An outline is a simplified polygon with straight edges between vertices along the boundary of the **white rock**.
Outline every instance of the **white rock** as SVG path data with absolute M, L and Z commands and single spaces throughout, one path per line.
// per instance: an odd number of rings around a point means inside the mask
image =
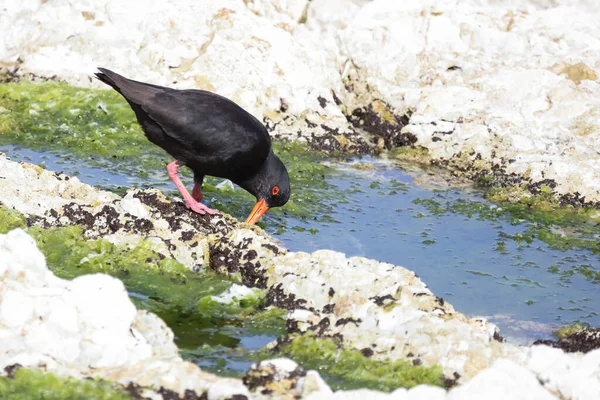
M 33 239 L 22 230 L 18 229 L 13 231 L 10 235 L 5 236 L 3 241 L 0 244 L 0 250 L 4 256 L 0 260 L 0 275 L 6 276 L 18 279 L 22 277 L 26 279 L 44 279 L 46 272 L 46 266 L 44 256 L 37 248 Z
M 93 274 L 76 277 L 72 282 L 70 290 L 71 302 L 76 305 L 82 323 L 86 328 L 97 329 L 101 329 L 111 327 L 113 330 L 124 331 L 128 330 L 136 315 L 136 311 L 135 306 L 131 302 L 124 287 L 123 283 L 119 280 L 103 274 Z
M 545 2 L 522 0 L 499 2 L 489 0 L 398 2 L 375 0 L 363 6 L 339 35 L 343 52 L 361 72 L 370 87 L 381 93 L 383 99 L 401 114 L 410 110 L 415 111 L 402 131 L 413 133 L 434 159 L 451 159 L 459 153 L 468 154 L 473 150 L 486 161 L 502 165 L 508 173 L 527 174 L 535 181 L 554 179 L 560 194 L 579 192 L 588 200 L 600 200 L 600 127 L 596 111 L 600 106 L 600 86 L 598 82 L 600 45 L 600 26 L 596 23 L 600 15 L 596 3 L 567 1 Z M 455 124 L 448 135 L 441 135 L 441 141 L 431 141 L 436 132 L 448 132 L 448 128 L 438 128 L 450 122 Z M 532 163 L 527 156 L 535 156 L 539 161 Z
M 582 400 L 587 399 L 600 398 L 600 349 L 596 349 L 584 355 L 581 360 L 571 373 L 571 379 L 566 386 L 568 387 L 560 391 L 563 393 L 571 392 L 572 399 Z
M 322 396 L 317 398 L 323 399 L 348 400 L 361 400 L 365 399 L 380 400 L 391 400 L 392 398 L 389 394 L 367 389 L 356 389 L 358 390 L 338 391 L 333 393 L 333 395 L 329 395 L 329 397 Z
M 248 390 L 240 381 L 239 384 L 232 384 L 232 382 L 224 380 L 222 381 L 220 380 L 211 385 L 208 391 L 208 400 L 224 400 L 230 398 L 232 398 L 236 395 L 246 396 L 247 398 L 251 398 L 250 392 Z
M 90 82 L 89 77 L 100 64 L 135 79 L 182 88 L 197 88 L 215 91 L 239 103 L 259 119 L 286 105 L 287 111 L 306 127 L 305 116 L 334 126 L 347 127 L 347 121 L 333 100 L 331 89 L 341 90 L 342 82 L 333 61 L 321 47 L 320 39 L 301 28 L 301 41 L 294 39 L 292 32 L 308 4 L 306 0 L 240 2 L 236 0 L 227 0 L 215 2 L 178 1 L 177 7 L 155 0 L 143 3 L 106 0 L 73 4 L 66 0 L 61 0 L 27 8 L 7 7 L 0 16 L 0 25 L 8 27 L 0 41 L 0 60 L 23 60 L 22 69 L 48 76 L 57 74 L 76 84 L 99 87 L 104 86 L 97 82 Z M 317 104 L 319 95 L 335 106 L 324 109 Z M 281 134 L 295 136 L 285 130 Z
M 271 359 L 259 362 L 259 366 L 264 366 L 268 365 L 273 367 L 276 373 L 275 380 L 281 380 L 287 377 L 291 373 L 293 372 L 299 367 L 297 363 L 290 359 L 286 358 L 278 358 L 274 359 Z
M 260 291 L 259 289 L 249 288 L 245 286 L 236 284 L 232 284 L 230 288 L 221 294 L 217 296 L 211 296 L 212 300 L 224 304 L 231 304 L 242 300 L 248 298 L 256 298 Z
M 50 301 L 48 307 L 50 310 L 47 317 L 48 323 L 52 324 L 57 328 L 59 328 L 69 334 L 74 334 L 80 331 L 80 319 L 75 305 L 68 302 L 68 299 L 60 298 L 53 301 Z
M 308 400 L 312 400 L 317 399 L 321 397 L 329 399 L 333 393 L 331 389 L 319 374 L 316 371 L 310 370 L 306 372 L 306 376 L 298 381 L 298 386 L 301 391 L 303 396 Z
M 132 192 L 129 192 L 123 199 L 121 202 L 121 206 L 125 212 L 127 212 L 136 217 L 141 218 L 148 218 L 149 214 L 146 208 L 142 204 L 138 198 L 132 197 Z
M 570 390 L 573 370 L 580 361 L 581 355 L 567 354 L 562 350 L 545 346 L 532 346 L 529 352 L 527 363 L 527 367 L 536 374 L 539 380 L 550 390 L 561 393 L 567 398 L 571 398 L 572 394 Z
M 390 395 L 391 399 L 398 400 L 408 400 L 409 398 L 409 393 L 407 389 L 403 388 L 399 388 L 390 393 Z
M 100 274 L 82 276 L 70 281 L 57 278 L 46 267 L 45 261 L 31 237 L 22 230 L 17 229 L 0 236 L 0 258 L 4 272 L 0 276 L 0 370 L 17 363 L 26 367 L 39 368 L 61 375 L 108 379 L 126 385 L 131 382 L 138 382 L 143 386 L 149 386 L 157 390 L 162 387 L 182 393 L 189 389 L 203 394 L 212 385 L 209 397 L 220 398 L 219 393 L 248 394 L 247 390 L 239 380 L 216 377 L 202 371 L 195 365 L 181 359 L 173 342 L 173 333 L 159 318 L 146 312 L 138 313 L 128 297 L 122 282 L 109 276 Z
M 448 396 L 448 400 L 459 400 L 476 398 L 481 397 L 485 392 L 485 397 L 489 399 L 540 400 L 556 400 L 556 397 L 540 384 L 535 374 L 526 368 L 508 360 L 499 359 L 490 367 L 482 371 L 465 384 L 451 390 Z
M 32 299 L 22 293 L 14 291 L 3 291 L 0 300 L 0 323 L 11 329 L 18 331 L 32 318 L 34 312 Z
M 412 400 L 416 400 L 420 399 L 427 400 L 442 400 L 446 399 L 446 392 L 443 388 L 433 386 L 425 385 L 419 385 L 415 387 L 408 390 L 408 395 L 407 399 Z

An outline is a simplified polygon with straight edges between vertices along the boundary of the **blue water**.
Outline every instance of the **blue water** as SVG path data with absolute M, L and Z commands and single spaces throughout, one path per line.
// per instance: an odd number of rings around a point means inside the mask
M 434 293 L 453 304 L 458 311 L 473 316 L 486 316 L 499 325 L 503 335 L 513 342 L 526 343 L 551 336 L 551 331 L 561 325 L 578 321 L 600 326 L 600 319 L 596 305 L 600 299 L 598 284 L 578 273 L 569 272 L 584 266 L 596 271 L 600 270 L 600 258 L 588 250 L 561 251 L 535 239 L 530 243 L 514 241 L 510 237 L 523 232 L 534 224 L 524 220 L 516 223 L 494 204 L 485 201 L 479 191 L 469 187 L 453 188 L 439 183 L 438 175 L 443 171 L 426 170 L 413 166 L 404 166 L 369 157 L 335 165 L 326 180 L 345 194 L 334 205 L 331 222 L 306 221 L 281 214 L 290 229 L 275 236 L 290 250 L 308 252 L 324 248 L 336 250 L 351 256 L 362 256 L 392 263 L 415 271 Z M 167 190 L 173 190 L 165 173 L 143 179 L 120 172 L 74 165 L 66 156 L 6 146 L 0 148 L 13 159 L 42 164 L 48 169 L 77 175 L 81 181 L 113 190 L 121 188 L 157 186 Z M 424 204 L 433 200 L 437 204 L 462 204 L 467 211 L 471 204 L 482 204 L 494 218 L 481 218 L 481 214 L 457 211 L 434 212 Z M 372 163 L 375 169 L 367 171 L 352 168 L 352 163 Z M 269 338 L 262 338 L 250 347 L 265 345 Z
M 514 342 L 527 343 L 538 338 L 551 336 L 551 331 L 558 326 L 578 321 L 597 326 L 600 322 L 598 314 L 599 285 L 579 274 L 559 273 L 584 265 L 599 271 L 600 258 L 588 251 L 563 251 L 551 248 L 545 243 L 535 239 L 527 245 L 505 238 L 522 232 L 532 225 L 525 221 L 516 225 L 504 220 L 502 210 L 496 212 L 497 220 L 478 219 L 478 213 L 472 215 L 450 212 L 439 215 L 428 210 L 419 200 L 432 199 L 440 203 L 483 203 L 491 210 L 499 210 L 497 205 L 483 200 L 480 192 L 471 188 L 425 188 L 414 183 L 415 174 L 421 179 L 424 172 L 410 174 L 392 165 L 379 163 L 375 172 L 361 172 L 347 168 L 331 177 L 330 182 L 352 193 L 354 187 L 362 191 L 351 195 L 348 203 L 340 203 L 334 216 L 339 223 L 320 225 L 318 233 L 288 231 L 279 237 L 291 250 L 312 251 L 322 248 L 336 249 L 350 256 L 362 256 L 402 266 L 414 271 L 435 294 L 450 302 L 459 311 L 468 315 L 487 316 L 501 327 L 502 333 Z M 390 194 L 390 182 L 403 182 L 407 186 Z M 560 272 L 552 273 L 548 271 L 551 266 L 557 266 Z M 372 189 L 373 182 L 380 182 L 380 189 Z

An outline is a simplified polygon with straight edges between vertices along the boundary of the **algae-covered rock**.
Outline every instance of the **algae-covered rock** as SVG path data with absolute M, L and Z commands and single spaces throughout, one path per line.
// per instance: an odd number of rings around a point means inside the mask
M 598 140 L 600 133 L 596 111 L 600 104 L 600 87 L 597 80 L 598 62 L 598 9 L 590 2 L 540 2 L 525 0 L 502 3 L 491 1 L 464 1 L 457 4 L 437 1 L 397 2 L 380 0 L 367 3 L 356 12 L 339 37 L 344 54 L 351 60 L 352 69 L 361 71 L 353 85 L 354 98 L 369 97 L 372 92 L 397 115 L 409 117 L 401 129 L 402 135 L 409 135 L 417 145 L 427 148 L 430 159 L 447 165 L 459 175 L 475 178 L 483 173 L 505 176 L 527 184 L 533 184 L 547 180 L 553 181 L 552 193 L 559 198 L 575 195 L 584 204 L 595 205 L 600 199 Z
M 189 212 L 179 200 L 171 200 L 156 190 L 132 190 L 121 197 L 97 190 L 69 177 L 0 158 L 0 210 L 6 229 L 22 226 L 35 238 L 58 274 L 71 279 L 83 273 L 107 272 L 122 279 L 128 288 L 162 299 L 200 316 L 233 314 L 268 306 L 288 310 L 286 327 L 264 356 L 278 356 L 281 352 L 325 373 L 325 377 L 388 391 L 401 386 L 412 387 L 406 394 L 423 392 L 421 382 L 449 387 L 469 380 L 503 357 L 525 366 L 529 356 L 526 348 L 503 343 L 495 326 L 480 318 L 467 318 L 442 299 L 435 296 L 414 273 L 403 268 L 359 257 L 348 258 L 337 252 L 319 251 L 312 254 L 289 252 L 258 228 L 238 223 L 228 215 L 200 216 Z M 14 246 L 5 247 L 20 266 L 21 259 L 31 270 L 2 286 L 9 289 L 39 275 L 61 287 L 69 287 L 70 296 L 59 305 L 42 308 L 51 314 L 41 324 L 51 324 L 60 316 L 60 329 L 71 333 L 71 342 L 58 335 L 55 342 L 47 331 L 30 330 L 19 345 L 4 343 L 14 356 L 7 359 L 5 365 L 19 364 L 31 367 L 45 365 L 47 370 L 61 374 L 95 376 L 122 383 L 133 382 L 143 388 L 163 389 L 182 394 L 187 390 L 220 394 L 251 393 L 240 381 L 217 378 L 180 359 L 173 344 L 173 334 L 161 320 L 146 312 L 135 312 L 120 282 L 103 275 L 82 276 L 71 281 L 61 281 L 44 268 L 45 262 L 38 251 L 16 251 Z M 12 290 L 0 301 L 0 317 L 12 336 L 26 324 L 36 322 L 37 304 L 30 294 Z M 61 353 L 66 359 L 26 351 L 30 345 Z M 232 286 L 231 281 L 209 277 L 213 270 L 253 289 Z M 79 307 L 88 317 L 100 315 L 82 329 L 77 314 Z M 83 199 L 52 193 L 61 183 L 65 193 L 76 189 Z M 81 334 L 98 341 L 72 349 Z M 103 301 L 104 286 L 111 294 L 110 307 L 98 308 Z M 271 319 L 258 313 L 256 320 L 268 326 Z M 27 190 L 16 190 L 17 182 L 25 182 Z M 30 237 L 21 235 L 30 247 L 35 245 Z M 110 323 L 106 336 L 94 332 L 105 329 Z M 45 341 L 32 340 L 43 333 Z M 319 388 L 318 393 L 329 393 L 327 388 Z M 303 391 L 299 380 L 295 388 Z M 281 388 L 287 385 L 283 382 L 274 386 Z M 165 278 L 171 286 L 160 283 Z
M 576 326 L 566 327 L 560 330 L 559 331 L 557 336 L 558 340 L 554 341 L 550 340 L 538 340 L 533 343 L 535 345 L 542 344 L 561 349 L 567 352 L 581 352 L 586 353 L 600 348 L 600 328 L 593 328 L 574 325 Z
M 5 235 L 0 235 L 0 277 L 0 334 L 3 338 L 0 350 L 0 368 L 6 372 L 11 371 L 7 367 L 17 365 L 49 371 L 64 375 L 78 377 L 97 377 L 126 385 L 132 382 L 158 390 L 162 387 L 182 393 L 187 389 L 201 393 L 207 391 L 211 381 L 218 379 L 202 372 L 194 365 L 181 359 L 174 344 L 172 331 L 159 319 L 144 312 L 139 313 L 131 302 L 121 281 L 106 275 L 85 275 L 70 281 L 58 278 L 47 269 L 44 257 L 37 248 L 33 239 L 19 228 Z M 165 369 L 187 371 L 192 380 L 173 375 L 165 381 L 159 372 Z M 131 371 L 137 371 L 137 375 L 131 375 Z
M 3 37 L 0 43 L 0 61 L 11 71 L 18 66 L 18 73 L 26 76 L 30 73 L 50 77 L 58 75 L 67 82 L 84 86 L 101 86 L 88 78 L 98 65 L 108 67 L 131 78 L 179 88 L 194 88 L 215 91 L 237 102 L 259 119 L 264 120 L 274 136 L 300 140 L 325 149 L 364 152 L 368 147 L 366 141 L 350 127 L 342 111 L 335 105 L 334 92 L 343 86 L 334 61 L 319 50 L 323 45 L 318 37 L 306 34 L 303 28 L 298 30 L 303 39 L 298 41 L 292 34 L 310 3 L 306 1 L 286 2 L 286 7 L 270 2 L 245 2 L 233 0 L 215 2 L 179 1 L 177 7 L 158 1 L 146 3 L 104 0 L 72 6 L 69 2 L 30 3 L 28 7 L 7 7 L 0 16 L 0 25 L 12 28 Z M 320 98 L 333 106 L 320 107 Z M 65 62 L 70 65 L 68 74 L 64 74 Z
M 251 391 L 263 394 L 268 394 L 282 398 L 288 398 L 290 399 L 297 398 L 300 394 L 298 386 L 300 380 L 304 374 L 302 368 L 292 360 L 280 358 L 264 361 L 253 365 L 243 378 L 243 382 Z
M 182 88 L 196 88 L 215 91 L 233 99 L 266 124 L 274 137 L 307 143 L 314 148 L 345 153 L 377 152 L 401 146 L 427 149 L 427 161 L 446 166 L 463 178 L 497 180 L 499 185 L 551 183 L 549 192 L 566 204 L 595 206 L 600 200 L 598 180 L 598 96 L 596 7 L 587 2 L 542 3 L 523 0 L 501 5 L 491 1 L 464 1 L 457 7 L 437 1 L 399 2 L 351 0 L 321 1 L 271 1 L 179 2 L 176 8 L 156 1 L 145 5 L 105 0 L 77 6 L 65 1 L 32 3 L 26 8 L 7 7 L 0 17 L 0 23 L 8 28 L 0 43 L 0 61 L 5 81 L 35 77 L 57 78 L 82 86 L 99 86 L 89 77 L 100 63 L 136 79 Z M 80 117 L 90 110 L 73 106 L 69 111 Z M 9 127 L 1 111 L 0 132 Z M 100 102 L 96 111 L 105 109 Z M 31 108 L 32 114 L 43 111 Z

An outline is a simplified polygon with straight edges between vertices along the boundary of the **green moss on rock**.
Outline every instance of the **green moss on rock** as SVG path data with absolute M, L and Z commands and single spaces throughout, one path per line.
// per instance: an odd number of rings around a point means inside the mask
M 375 359 L 364 355 L 359 351 L 340 348 L 334 339 L 326 338 L 318 338 L 311 334 L 292 335 L 289 341 L 279 347 L 279 351 L 299 363 L 305 368 L 317 370 L 334 389 L 342 388 L 346 389 L 365 388 L 387 391 L 391 391 L 400 387 L 410 388 L 420 384 L 427 384 L 439 386 L 444 386 L 444 377 L 440 366 L 427 367 L 404 360 L 395 361 Z
M 123 281 L 129 291 L 166 302 L 171 306 L 186 309 L 202 309 L 203 305 L 201 301 L 204 297 L 219 294 L 230 287 L 231 282 L 211 273 L 199 274 L 189 270 L 176 260 L 164 257 L 152 250 L 153 244 L 146 239 L 135 245 L 127 245 L 117 246 L 103 239 L 91 240 L 83 240 L 81 226 L 69 226 L 45 229 L 36 227 L 29 228 L 28 232 L 35 239 L 49 266 L 56 275 L 62 278 L 71 279 L 77 276 L 94 273 L 104 273 L 118 278 Z
M 560 328 L 556 331 L 554 332 L 554 336 L 558 339 L 563 339 L 575 333 L 583 331 L 589 328 L 589 325 L 579 324 L 581 323 L 574 323 L 576 324 L 567 325 Z
M 17 83 L 0 84 L 0 133 L 3 144 L 10 144 L 38 151 L 48 152 L 71 159 L 75 158 L 85 166 L 101 168 L 111 173 L 122 173 L 139 178 L 139 185 L 163 186 L 167 182 L 166 165 L 171 159 L 167 153 L 147 140 L 138 124 L 133 112 L 125 100 L 113 90 L 86 89 L 55 82 L 36 83 L 21 81 Z M 276 230 L 286 228 L 285 223 L 280 217 L 282 212 L 302 218 L 314 217 L 325 218 L 332 209 L 330 200 L 343 198 L 344 193 L 325 182 L 325 175 L 331 171 L 322 161 L 326 155 L 310 150 L 303 144 L 274 142 L 274 150 L 289 169 L 293 193 L 285 208 L 271 210 L 263 219 L 263 223 Z M 240 218 L 246 217 L 255 200 L 251 195 L 238 188 L 217 187 L 221 179 L 207 177 L 204 188 L 205 198 L 212 202 L 212 206 Z M 191 172 L 184 167 L 181 172 L 190 180 Z
M 17 211 L 9 208 L 5 206 L 0 203 L 0 233 L 5 233 L 13 229 L 17 228 L 21 228 L 27 225 L 26 224 L 25 217 Z
M 0 85 L 0 106 L 8 111 L 0 114 L 0 131 L 4 143 L 20 144 L 33 149 L 56 150 L 66 150 L 75 155 L 86 158 L 91 165 L 109 166 L 111 162 L 117 164 L 123 163 L 132 168 L 139 176 L 146 176 L 145 170 L 163 167 L 168 156 L 159 148 L 150 144 L 144 136 L 135 119 L 134 113 L 120 95 L 113 91 L 82 89 L 56 82 L 36 83 L 22 81 L 18 83 L 9 83 Z M 93 155 L 94 159 L 87 159 Z
M 421 164 L 430 164 L 431 160 L 429 153 L 427 148 L 420 146 L 404 146 L 396 148 L 390 152 L 391 157 L 396 159 L 400 161 L 404 161 L 415 162 Z
M 0 398 L 14 400 L 125 400 L 132 399 L 131 395 L 124 390 L 116 388 L 116 385 L 104 381 L 91 379 L 87 380 L 80 380 L 73 378 L 62 377 L 37 370 L 20 368 L 15 372 L 13 377 L 0 377 Z
M 274 338 L 285 333 L 285 310 L 272 307 L 265 309 L 265 291 L 255 290 L 251 295 L 238 298 L 227 304 L 216 301 L 213 296 L 218 296 L 231 287 L 232 282 L 209 271 L 200 273 L 191 271 L 179 262 L 156 253 L 148 240 L 142 240 L 136 245 L 115 245 L 105 240 L 83 240 L 80 226 L 45 228 L 36 227 L 26 228 L 46 258 L 49 268 L 58 276 L 65 279 L 71 279 L 81 275 L 93 273 L 106 273 L 122 280 L 136 306 L 155 313 L 173 329 L 177 337 L 177 344 L 185 356 L 197 357 L 197 349 L 207 346 L 219 349 L 214 357 L 222 357 L 225 349 L 239 347 L 243 336 L 270 336 Z M 25 216 L 0 204 L 0 233 L 5 233 L 17 227 L 25 228 Z M 245 351 L 243 360 L 256 360 L 251 352 Z M 234 375 L 242 375 L 239 371 L 229 371 Z

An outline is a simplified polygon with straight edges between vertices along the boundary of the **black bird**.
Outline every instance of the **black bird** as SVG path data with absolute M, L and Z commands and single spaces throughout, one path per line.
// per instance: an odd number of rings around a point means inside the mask
M 214 214 L 218 212 L 201 203 L 202 197 L 201 187 L 205 175 L 229 179 L 255 196 L 257 201 L 246 222 L 253 225 L 269 208 L 283 206 L 289 200 L 290 186 L 288 172 L 279 158 L 273 153 L 269 134 L 261 122 L 232 101 L 217 94 L 201 90 L 177 90 L 131 80 L 104 68 L 99 68 L 96 78 L 110 86 L 123 96 L 134 110 L 138 121 L 148 139 L 168 152 L 175 160 L 167 165 L 168 174 L 182 195 L 187 207 L 200 214 Z M 184 164 L 194 172 L 194 187 L 190 195 L 178 176 L 178 168 Z

